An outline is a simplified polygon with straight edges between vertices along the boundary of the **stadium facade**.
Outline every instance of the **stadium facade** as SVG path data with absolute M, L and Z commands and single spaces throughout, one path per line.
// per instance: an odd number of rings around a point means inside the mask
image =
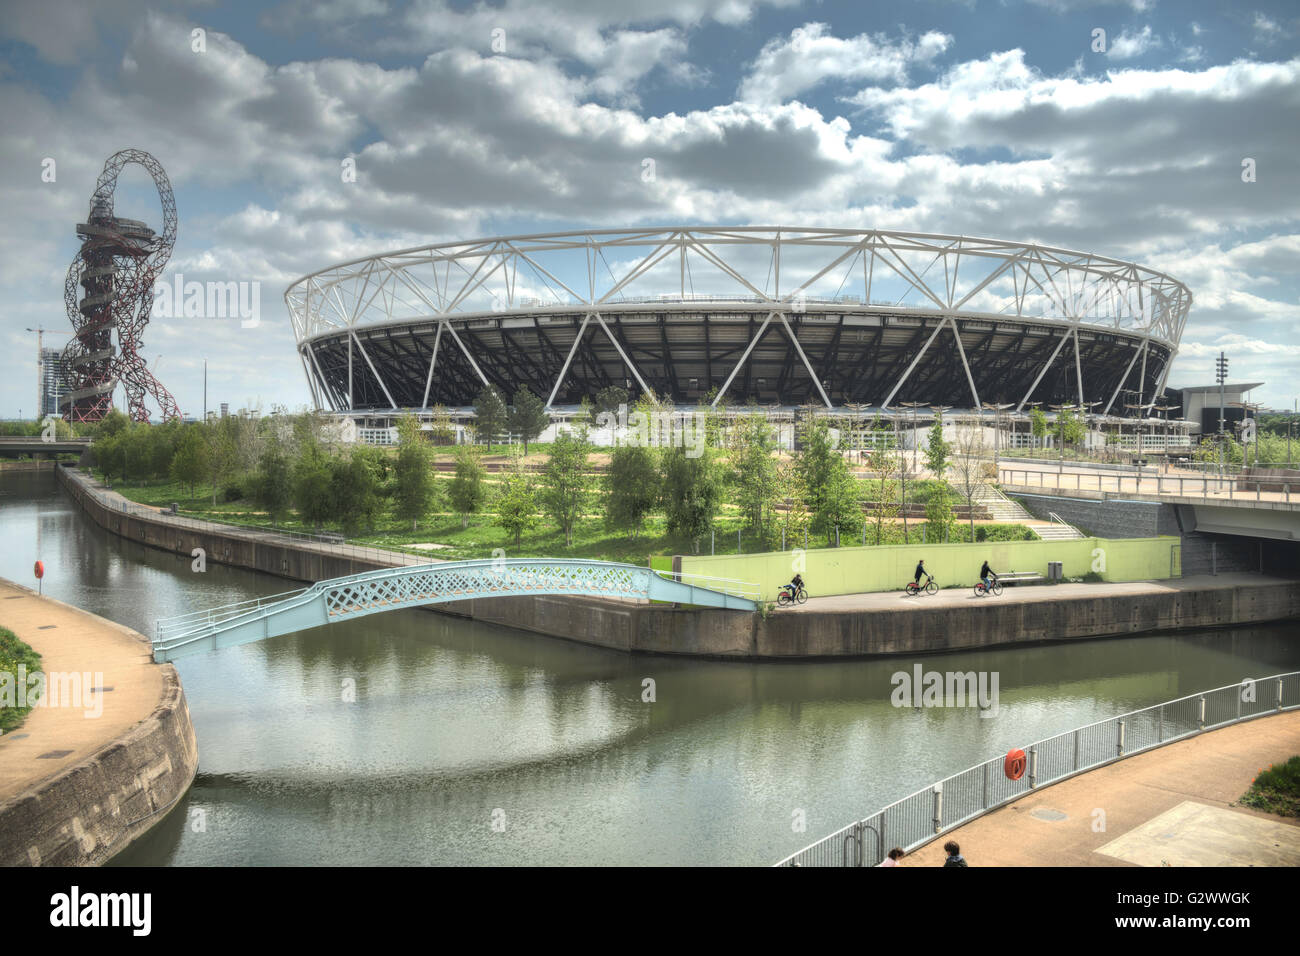
M 854 229 L 683 226 L 497 237 L 407 249 L 335 265 L 296 280 L 285 293 L 300 358 L 317 409 L 355 415 L 432 407 L 466 408 L 485 385 L 495 385 L 508 400 L 524 385 L 558 409 L 611 385 L 684 405 L 698 403 L 872 407 L 888 414 L 908 402 L 975 410 L 995 403 L 1023 413 L 1032 405 L 1081 404 L 1096 414 L 1147 414 L 1164 389 L 1193 298 L 1187 286 L 1166 274 L 1105 256 L 1024 243 L 957 236 Z

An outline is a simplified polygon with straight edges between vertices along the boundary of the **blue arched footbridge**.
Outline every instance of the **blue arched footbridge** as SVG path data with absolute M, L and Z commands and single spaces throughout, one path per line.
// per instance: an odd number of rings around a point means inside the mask
M 487 597 L 559 595 L 656 601 L 751 611 L 758 610 L 759 586 L 718 578 L 691 577 L 684 581 L 673 574 L 639 566 L 596 561 L 535 559 L 523 560 L 493 559 L 442 563 L 379 570 L 322 581 L 300 590 L 159 620 L 153 644 L 154 657 L 157 662 L 267 639 L 309 628 L 398 609 Z

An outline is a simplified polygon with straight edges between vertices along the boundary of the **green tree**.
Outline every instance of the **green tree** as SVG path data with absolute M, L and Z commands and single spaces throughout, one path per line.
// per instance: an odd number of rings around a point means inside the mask
M 773 456 L 776 446 L 773 428 L 764 416 L 752 410 L 736 427 L 731 436 L 728 477 L 734 490 L 734 503 L 738 506 L 747 526 L 763 536 L 771 517 L 778 493 L 777 461 Z
M 971 539 L 975 541 L 975 530 L 973 515 L 973 497 L 986 482 L 990 469 L 996 480 L 996 470 L 992 462 L 986 460 L 988 451 L 984 439 L 984 430 L 982 424 L 978 422 L 957 430 L 956 453 L 951 468 L 953 477 L 952 484 L 957 492 L 966 500 Z
M 524 444 L 524 453 L 528 454 L 528 445 L 540 435 L 549 424 L 550 418 L 544 402 L 525 386 L 516 393 L 514 404 L 510 410 L 508 421 L 510 431 L 519 435 Z
M 778 464 L 776 481 L 777 485 L 777 500 L 782 506 L 782 516 L 780 520 L 783 539 L 787 545 L 792 545 L 805 530 L 808 523 L 808 512 L 803 500 L 801 484 L 795 463 L 789 462 L 782 464 Z
M 942 418 L 940 413 L 936 413 L 935 421 L 929 432 L 927 446 L 924 455 L 927 467 L 936 479 L 943 480 L 948 466 L 951 449 L 951 444 L 944 439 Z
M 330 463 L 329 497 L 335 515 L 346 533 L 350 534 L 362 526 L 372 528 L 383 505 L 383 453 L 373 446 L 357 445 L 347 457 L 335 458 Z
M 394 469 L 394 509 L 397 517 L 410 520 L 412 531 L 417 529 L 419 520 L 423 518 L 430 509 L 434 500 L 436 488 L 431 470 L 429 449 L 416 419 L 411 416 L 405 416 L 398 422 L 399 446 Z
M 634 541 L 642 529 L 648 516 L 653 512 L 659 501 L 661 490 L 661 472 L 656 449 L 639 445 L 619 445 L 613 449 L 608 469 L 603 481 L 606 489 L 605 506 L 605 524 L 607 528 L 627 531 Z
M 114 406 L 94 428 L 94 435 L 96 439 L 113 437 L 121 432 L 129 426 L 131 420 L 122 412 Z
M 294 502 L 301 520 L 310 527 L 319 528 L 333 517 L 334 511 L 331 496 L 331 475 L 330 458 L 318 442 L 311 440 L 304 444 L 294 465 L 292 483 Z
M 232 474 L 237 466 L 238 454 L 233 429 L 224 423 L 229 420 L 218 419 L 205 426 L 207 442 L 207 461 L 212 490 L 213 505 L 217 505 L 217 498 L 222 482 Z
M 500 489 L 496 504 L 497 524 L 513 537 L 515 548 L 519 547 L 522 535 L 537 525 L 537 496 L 532 476 L 527 470 L 520 455 L 516 454 L 509 471 L 502 475 Z
M 829 543 L 834 540 L 836 528 L 856 528 L 860 519 L 859 490 L 844 458 L 832 440 L 827 422 L 809 412 L 801 423 L 801 447 L 795 457 L 795 465 L 811 520 L 810 531 L 824 535 Z
M 605 412 L 617 415 L 620 405 L 627 405 L 631 399 L 626 389 L 615 386 L 609 386 L 599 390 L 595 395 L 592 403 L 594 414 Z
M 490 446 L 496 437 L 505 430 L 508 419 L 508 412 L 505 404 L 496 388 L 492 386 L 485 386 L 477 395 L 475 401 L 475 424 L 477 437 Z
M 722 476 L 709 450 L 703 448 L 703 454 L 694 455 L 688 447 L 674 446 L 663 451 L 663 503 L 668 533 L 684 540 L 689 540 L 697 552 L 700 539 L 710 531 L 719 508 L 722 495 Z
M 1086 435 L 1086 425 L 1081 416 L 1072 410 L 1062 409 L 1057 413 L 1056 429 L 1057 435 L 1062 447 L 1069 445 L 1078 445 Z
M 898 470 L 897 453 L 891 449 L 887 447 L 873 450 L 868 456 L 867 462 L 868 468 L 874 479 L 870 504 L 870 514 L 874 530 L 874 544 L 881 545 L 887 522 L 892 529 L 893 521 L 898 515 L 898 506 L 895 502 L 895 497 L 898 493 L 897 482 L 895 478 Z
M 1030 413 L 1031 432 L 1035 440 L 1035 447 L 1040 447 L 1049 430 L 1047 416 L 1041 408 L 1034 407 Z
M 927 540 L 933 543 L 941 543 L 948 540 L 954 524 L 954 516 L 951 500 L 946 486 L 939 485 L 932 490 L 926 503 L 927 531 Z
M 193 425 L 185 427 L 170 464 L 170 473 L 172 478 L 183 486 L 188 486 L 191 499 L 195 496 L 195 485 L 208 474 L 207 444 L 199 426 Z
M 572 546 L 573 532 L 587 499 L 590 483 L 588 473 L 588 458 L 591 448 L 585 426 L 558 434 L 545 467 L 544 488 L 541 497 L 546 512 L 556 520 L 564 534 L 566 547 Z
M 481 452 L 475 445 L 458 445 L 455 450 L 455 467 L 453 477 L 449 483 L 448 494 L 452 508 L 460 515 L 462 530 L 468 526 L 469 516 L 481 511 L 486 500 L 487 492 L 484 480 L 485 470 L 481 462 Z
M 281 450 L 278 445 L 269 445 L 263 453 L 259 464 L 255 487 L 255 497 L 257 504 L 267 512 L 273 524 L 280 524 L 288 515 L 293 497 L 293 482 L 289 461 Z
M 451 423 L 450 415 L 445 406 L 439 404 L 432 407 L 431 412 L 431 427 L 430 436 L 434 445 L 451 445 L 455 440 L 455 431 Z

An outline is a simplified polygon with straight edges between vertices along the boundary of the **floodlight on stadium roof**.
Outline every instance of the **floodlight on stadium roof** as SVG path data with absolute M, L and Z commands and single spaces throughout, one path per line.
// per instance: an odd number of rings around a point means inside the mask
M 886 412 L 906 399 L 978 410 L 986 403 L 1096 402 L 1108 414 L 1122 390 L 1149 407 L 1163 391 L 1193 299 L 1187 286 L 1165 273 L 1101 255 L 996 239 L 864 229 L 682 226 L 505 236 L 435 244 L 355 259 L 301 277 L 284 292 L 300 357 L 316 407 L 342 412 L 468 406 L 484 386 L 496 386 L 508 401 L 525 386 L 554 406 L 573 403 L 611 385 L 676 403 L 867 405 Z

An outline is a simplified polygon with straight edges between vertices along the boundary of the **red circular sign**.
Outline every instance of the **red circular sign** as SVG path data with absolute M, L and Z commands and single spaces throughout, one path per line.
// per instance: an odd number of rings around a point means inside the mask
M 1023 749 L 1012 749 L 1007 754 L 1004 763 L 1004 773 L 1010 780 L 1018 780 L 1022 778 L 1027 767 L 1027 757 Z
M 35 561 L 34 570 L 35 578 L 39 579 L 43 578 L 44 572 L 44 566 L 42 561 Z

